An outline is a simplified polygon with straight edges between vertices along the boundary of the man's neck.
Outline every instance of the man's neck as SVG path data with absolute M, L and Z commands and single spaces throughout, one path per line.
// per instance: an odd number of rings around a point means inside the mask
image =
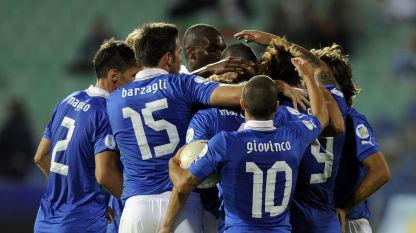
M 103 79 L 105 78 L 99 78 L 101 79 L 97 79 L 97 81 L 95 85 L 95 87 L 96 87 L 100 88 L 110 93 L 115 90 L 114 86 L 110 81 Z

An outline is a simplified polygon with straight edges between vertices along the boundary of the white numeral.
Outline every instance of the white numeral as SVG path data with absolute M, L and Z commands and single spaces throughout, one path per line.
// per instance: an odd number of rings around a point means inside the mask
M 179 143 L 179 137 L 176 126 L 167 121 L 163 119 L 155 121 L 152 114 L 155 110 L 156 111 L 168 108 L 168 104 L 166 98 L 146 103 L 146 107 L 141 111 L 145 124 L 154 130 L 159 131 L 166 130 L 167 134 L 169 138 L 169 143 L 167 144 L 156 146 L 154 147 L 155 155 L 157 157 L 169 154 L 174 152 L 176 148 Z M 142 118 L 139 113 L 132 109 L 128 107 L 122 109 L 122 113 L 124 118 L 131 118 L 132 123 L 136 139 L 142 155 L 143 160 L 151 159 L 152 155 L 145 133 L 142 121 Z
M 324 163 L 324 171 L 325 172 L 321 173 L 312 174 L 310 180 L 311 185 L 312 184 L 316 184 L 321 183 L 328 181 L 326 180 L 331 177 L 332 170 L 334 157 L 333 150 L 333 142 L 334 138 L 332 137 L 327 137 L 326 140 L 326 146 L 324 152 L 320 152 L 320 149 L 321 145 L 318 139 L 315 140 L 311 145 L 311 152 L 318 162 L 319 163 Z
M 265 212 L 269 212 L 271 217 L 276 216 L 280 214 L 285 211 L 288 205 L 289 199 L 291 193 L 292 181 L 292 170 L 289 166 L 285 161 L 277 161 L 272 167 L 267 170 L 266 184 L 265 201 Z M 252 218 L 262 218 L 262 203 L 263 199 L 262 195 L 263 189 L 263 171 L 253 162 L 246 162 L 246 172 L 250 172 L 253 173 L 253 184 L 252 207 Z M 276 178 L 277 172 L 285 172 L 285 186 L 282 203 L 281 205 L 275 206 L 274 200 L 275 198 L 275 192 Z
M 75 127 L 75 120 L 65 116 L 61 124 L 62 127 L 68 128 L 68 131 L 65 139 L 63 140 L 58 141 L 53 149 L 52 154 L 50 171 L 53 172 L 63 175 L 67 176 L 68 172 L 68 166 L 60 163 L 55 162 L 56 154 L 58 152 L 66 150 L 69 142 L 72 138 Z

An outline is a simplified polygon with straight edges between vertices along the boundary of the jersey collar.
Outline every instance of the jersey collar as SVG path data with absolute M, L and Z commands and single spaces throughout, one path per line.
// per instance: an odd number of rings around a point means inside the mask
M 166 70 L 158 68 L 147 68 L 149 69 L 145 69 L 137 73 L 135 77 L 135 81 L 145 80 L 148 79 L 164 74 L 169 74 Z
M 90 85 L 88 89 L 87 88 L 86 93 L 90 96 L 98 96 L 106 98 L 110 95 L 110 93 L 103 89 L 98 87 L 96 87 L 92 85 Z
M 262 131 L 268 131 L 276 129 L 273 124 L 273 120 L 264 121 L 250 120 L 246 122 L 245 122 L 244 126 L 244 130 L 248 129 Z

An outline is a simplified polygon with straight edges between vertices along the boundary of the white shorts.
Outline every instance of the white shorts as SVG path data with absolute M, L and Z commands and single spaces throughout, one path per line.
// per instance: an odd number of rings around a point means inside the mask
M 360 218 L 362 219 L 352 220 L 348 220 L 347 218 L 346 225 L 346 232 L 349 233 L 372 233 L 372 230 L 368 220 L 364 218 Z
M 166 213 L 171 192 L 170 191 L 161 194 L 151 195 L 140 195 L 131 197 L 127 199 L 120 221 L 119 233 L 157 233 L 163 222 Z M 195 193 L 191 193 L 185 205 L 176 221 L 174 233 L 202 233 L 202 208 L 199 194 Z

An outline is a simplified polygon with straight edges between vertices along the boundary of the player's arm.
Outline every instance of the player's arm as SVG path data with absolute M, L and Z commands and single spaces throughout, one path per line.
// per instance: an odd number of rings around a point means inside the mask
M 238 106 L 241 98 L 242 90 L 245 84 L 232 85 L 222 84 L 215 88 L 210 97 L 210 106 Z M 295 108 L 299 105 L 305 109 L 309 102 L 305 96 L 301 92 L 297 91 L 292 87 L 286 83 L 280 80 L 274 80 L 275 84 L 278 90 L 284 94 L 284 95 L 292 100 Z
M 167 210 L 164 221 L 160 229 L 159 228 L 159 233 L 168 233 L 173 232 L 173 227 L 175 223 L 176 219 L 187 200 L 189 196 L 190 192 L 192 192 L 201 181 L 200 181 L 187 170 L 183 169 L 179 166 L 179 155 L 183 149 L 181 148 L 174 157 L 169 160 L 169 175 L 172 182 L 174 186 L 171 194 Z
M 255 73 L 255 69 L 254 65 L 256 64 L 249 62 L 241 58 L 233 57 L 227 57 L 217 62 L 209 64 L 196 70 L 191 73 L 199 76 L 207 78 L 211 75 L 215 75 L 214 74 L 218 75 L 223 74 L 229 72 L 236 72 L 240 74 L 250 73 L 249 74 Z
M 239 40 L 243 39 L 247 42 L 254 42 L 258 44 L 266 46 L 270 44 L 270 43 L 274 38 L 278 38 L 278 36 L 273 34 L 256 30 L 244 30 L 240 32 L 239 32 L 234 35 L 234 39 L 235 38 Z
M 50 155 L 50 150 L 51 144 L 50 140 L 47 139 L 43 137 L 40 142 L 37 149 L 36 153 L 34 157 L 34 161 L 38 167 L 39 167 L 46 177 L 48 177 L 50 169 L 51 164 Z
M 325 128 L 328 124 L 329 120 L 328 111 L 326 103 L 322 93 L 316 83 L 314 77 L 322 75 L 323 71 L 318 67 L 313 66 L 311 62 L 300 57 L 295 57 L 297 58 L 292 58 L 292 63 L 296 68 L 300 76 L 304 81 L 306 85 L 309 97 L 312 113 L 319 121 L 321 125 L 321 129 Z
M 383 154 L 379 151 L 371 155 L 363 160 L 362 163 L 365 167 L 367 169 L 367 173 L 361 183 L 351 197 L 345 204 L 342 208 L 347 210 L 352 208 L 365 200 L 390 180 L 391 176 L 389 168 Z
M 118 198 L 121 198 L 123 187 L 123 180 L 121 172 L 119 168 L 118 162 L 119 160 L 119 156 L 116 152 L 107 150 L 102 152 L 95 155 L 95 162 L 96 166 L 95 171 L 95 175 L 97 182 L 107 190 L 114 196 Z
M 328 137 L 332 137 L 345 132 L 345 127 L 343 117 L 339 107 L 337 103 L 334 99 L 331 94 L 326 88 L 322 87 L 321 86 L 321 91 L 323 95 L 327 106 L 329 117 L 329 123 L 327 127 L 322 131 L 321 136 Z

